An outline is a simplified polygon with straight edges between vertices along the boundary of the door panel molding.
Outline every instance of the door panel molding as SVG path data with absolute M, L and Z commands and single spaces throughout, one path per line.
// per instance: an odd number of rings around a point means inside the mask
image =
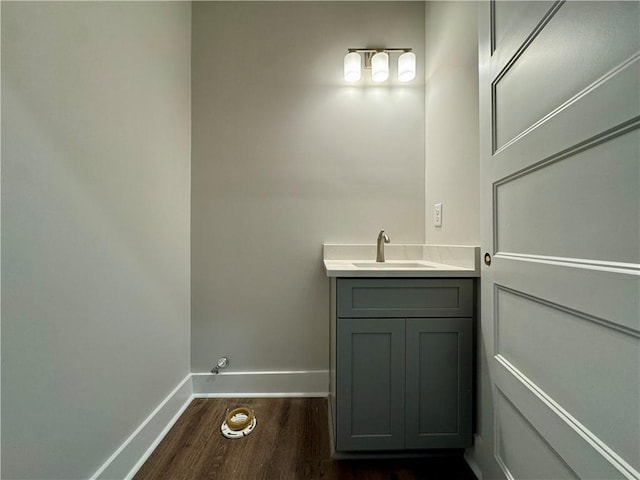
M 593 318 L 598 318 L 619 329 L 636 336 L 640 329 L 640 277 L 637 270 L 633 269 L 602 267 L 518 257 L 511 258 L 502 254 L 493 256 L 491 269 L 495 265 L 493 282 L 546 301 L 554 305 L 561 305 L 572 311 L 581 312 Z
M 501 49 L 496 52 L 496 24 L 495 20 L 496 12 L 496 2 L 491 2 L 491 50 L 492 54 L 490 67 L 493 80 L 491 84 L 491 112 L 492 152 L 494 153 L 498 150 L 497 105 L 498 98 L 497 93 L 497 88 L 499 83 L 507 74 L 522 56 L 565 2 L 563 0 L 557 2 L 551 6 L 538 23 L 528 32 L 521 26 L 521 35 L 526 32 L 526 35 L 519 44 L 512 41 L 511 49 Z M 520 35 L 515 35 L 516 39 Z M 512 49 L 513 53 L 509 55 Z
M 558 311 L 579 319 L 590 322 L 602 327 L 610 329 L 619 333 L 640 339 L 640 329 L 630 328 L 624 325 L 577 310 L 568 307 L 564 305 L 558 304 L 539 297 L 534 296 L 494 282 L 494 306 L 499 307 L 499 292 L 502 291 L 529 301 Z M 496 332 L 494 336 L 494 354 L 500 354 L 499 345 L 496 327 Z M 499 328 L 499 310 L 497 310 L 495 324 Z
M 532 32 L 536 30 L 536 26 L 542 24 L 545 18 L 551 14 L 551 10 L 559 8 L 565 0 L 554 1 L 516 2 L 490 2 L 491 55 L 497 51 L 494 62 L 502 64 L 512 58 L 520 47 L 526 43 Z M 501 17 L 509 19 L 506 21 L 498 21 Z
M 550 157 L 495 182 L 493 186 L 494 206 L 494 250 L 551 257 L 565 257 L 574 256 L 585 259 L 633 264 L 640 264 L 640 220 L 637 214 L 637 206 L 640 202 L 637 180 L 640 176 L 640 165 L 636 160 L 640 146 L 640 118 L 626 123 Z
M 640 276 L 640 264 L 633 263 L 617 262 L 577 258 L 550 256 L 498 251 L 495 256 L 506 260 L 525 261 L 535 262 L 544 264 L 555 265 L 571 268 L 580 268 L 605 272 L 612 272 L 635 276 Z
M 523 170 L 532 168 L 532 158 L 541 163 L 552 161 L 557 157 L 579 148 L 583 148 L 594 142 L 599 142 L 613 135 L 623 134 L 634 128 L 638 128 L 637 123 L 640 116 L 640 93 L 637 86 L 640 75 L 640 52 L 636 52 L 630 58 L 538 121 L 511 141 L 495 151 L 489 160 L 495 169 L 495 181 L 503 181 L 511 175 L 517 175 Z M 575 126 L 576 118 L 580 118 L 580 129 Z M 607 110 L 603 112 L 602 105 L 607 105 Z
M 493 129 L 492 134 L 494 153 L 529 127 L 567 103 L 580 96 L 603 81 L 637 52 L 640 41 L 634 17 L 638 15 L 638 6 L 634 4 L 619 5 L 614 9 L 598 1 L 587 5 L 577 2 L 568 2 L 554 6 L 510 59 L 502 66 L 493 58 L 491 68 L 493 74 L 491 112 Z M 617 35 L 611 35 L 610 31 L 616 31 Z M 567 76 L 567 67 L 572 73 Z
M 594 148 L 640 128 L 640 114 L 607 130 L 601 132 L 591 137 L 576 143 L 537 161 L 529 164 L 524 168 L 506 174 L 495 180 L 493 184 L 494 189 L 561 161 L 572 157 L 576 155 Z M 640 68 L 637 72 L 640 73 Z M 639 60 L 638 66 L 640 66 Z
M 574 95 L 529 126 L 499 147 L 497 147 L 494 139 L 494 146 L 493 153 L 497 154 L 506 149 L 519 140 L 574 104 L 607 84 L 607 82 L 622 83 L 631 78 L 637 78 L 638 66 L 640 58 L 640 52 L 636 52 L 630 57 L 619 64 L 579 92 Z M 494 123 L 496 115 L 494 111 L 493 115 Z M 497 131 L 494 124 L 494 132 Z
M 536 464 L 544 467 L 546 472 L 535 472 L 536 477 L 543 474 L 545 478 L 562 479 L 566 478 L 579 479 L 578 475 L 564 460 L 517 407 L 512 403 L 500 388 L 495 387 L 495 408 L 496 418 L 495 453 L 498 463 L 509 480 L 517 480 L 518 476 L 511 472 L 519 467 L 514 466 L 509 457 L 509 449 L 526 450 L 528 456 L 537 453 Z M 503 441 L 505 428 L 512 431 L 506 434 L 507 438 Z M 526 477 L 532 472 L 517 472 Z M 511 421 L 504 417 L 506 413 L 511 416 Z M 515 461 L 521 460 L 521 455 L 516 455 Z M 514 448 L 513 443 L 518 443 L 518 447 Z
M 628 420 L 640 417 L 640 401 L 635 390 L 640 373 L 640 365 L 634 359 L 640 358 L 639 334 L 622 330 L 608 322 L 496 284 L 494 306 L 495 314 L 494 355 L 505 360 L 548 396 L 554 400 L 620 456 L 636 468 L 640 468 L 640 460 L 633 446 L 634 440 L 640 437 L 640 424 Z M 606 420 L 602 415 L 602 404 L 612 411 Z M 602 352 L 609 352 L 604 359 Z M 593 378 L 601 379 L 596 384 Z
M 640 128 L 640 92 L 637 87 L 637 80 L 640 76 L 640 52 L 633 57 L 633 61 L 626 63 L 624 68 L 617 71 L 616 75 L 589 92 L 578 101 L 567 104 L 564 108 L 547 117 L 498 152 L 490 158 L 495 177 L 492 186 L 491 210 L 493 235 L 492 243 L 493 255 L 499 253 L 498 242 L 498 191 L 499 187 L 537 170 L 608 142 Z M 606 116 L 601 114 L 602 104 L 612 106 Z M 578 131 L 574 128 L 575 118 L 580 118 L 582 128 Z M 619 95 L 620 91 L 633 92 L 631 98 L 627 95 Z M 590 134 L 585 139 L 584 133 Z
M 592 432 L 506 359 L 500 355 L 494 355 L 498 367 L 495 372 L 495 385 L 516 407 L 528 422 L 537 426 L 537 430 L 550 446 L 577 474 L 579 478 L 590 479 L 600 479 L 625 478 L 631 480 L 640 480 L 640 473 L 628 463 L 603 441 Z M 494 421 L 495 437 L 500 435 Z M 498 396 L 494 394 L 494 399 Z

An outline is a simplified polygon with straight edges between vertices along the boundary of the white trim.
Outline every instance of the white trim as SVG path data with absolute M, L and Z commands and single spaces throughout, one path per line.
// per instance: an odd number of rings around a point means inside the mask
M 160 433 L 142 456 L 126 476 L 124 480 L 131 480 L 157 447 L 162 440 L 174 425 L 191 403 L 194 397 L 191 395 L 162 431 Z
M 188 374 L 151 413 L 107 460 L 89 479 L 94 480 L 105 478 L 124 478 L 125 471 L 135 475 L 135 469 L 141 466 L 145 458 L 160 441 L 192 399 L 192 375 Z M 172 413 L 171 408 L 176 401 L 184 397 L 188 397 L 186 402 L 180 401 L 181 407 Z M 167 426 L 163 423 L 162 418 L 171 415 L 172 419 Z M 155 440 L 149 443 L 145 441 L 147 436 L 153 436 Z M 131 464 L 131 458 L 139 458 L 135 464 Z M 142 443 L 142 445 L 135 445 L 135 443 Z
M 131 480 L 191 403 L 194 398 L 274 397 L 328 397 L 329 370 L 305 371 L 257 371 L 223 372 L 216 375 L 209 373 L 190 373 L 182 380 L 90 478 L 89 480 L 98 480 L 110 478 L 120 478 Z
M 315 398 L 327 398 L 327 392 L 240 392 L 238 393 L 194 393 L 192 398 L 237 398 L 240 396 L 244 398 L 298 398 L 302 397 Z
M 306 370 L 296 371 L 284 370 L 282 371 L 252 371 L 222 372 L 218 374 L 204 373 L 193 373 L 193 387 L 194 397 L 199 398 L 261 397 L 328 397 L 329 375 L 329 370 Z
M 499 466 L 503 472 L 507 480 L 516 480 L 502 459 L 499 455 L 498 452 L 494 452 L 494 457 Z
M 483 480 L 483 478 L 482 471 L 477 463 L 472 457 L 472 456 L 468 454 L 468 450 L 465 452 L 463 457 L 466 462 L 471 469 L 478 480 Z
M 209 372 L 192 373 L 191 376 L 205 376 L 212 377 L 219 376 L 223 377 L 226 376 L 259 375 L 279 375 L 300 374 L 304 374 L 324 372 L 327 373 L 327 370 L 317 370 L 313 371 L 309 370 L 274 370 L 270 371 L 243 371 L 225 372 L 223 371 L 217 374 L 213 374 Z
M 548 256 L 507 252 L 497 252 L 493 258 L 501 258 L 509 260 L 523 261 L 586 269 L 640 276 L 640 264 L 585 259 Z

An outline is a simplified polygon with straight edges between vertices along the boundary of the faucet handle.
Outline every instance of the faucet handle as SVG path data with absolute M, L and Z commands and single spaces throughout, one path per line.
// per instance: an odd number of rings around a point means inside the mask
M 386 234 L 384 229 L 380 231 L 378 237 L 378 242 L 384 241 L 384 243 L 390 243 L 390 239 L 388 235 Z

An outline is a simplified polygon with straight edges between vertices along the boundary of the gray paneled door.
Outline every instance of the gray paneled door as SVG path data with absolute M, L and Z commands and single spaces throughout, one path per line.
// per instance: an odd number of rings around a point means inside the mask
M 471 406 L 472 402 L 472 326 L 473 318 L 406 318 L 406 381 L 405 394 L 406 436 L 405 447 L 410 449 L 439 448 L 458 448 L 471 446 L 472 436 Z
M 482 249 L 492 257 L 490 266 L 483 264 L 481 336 L 489 365 L 493 401 L 495 457 L 508 478 L 537 479 L 586 478 L 640 478 L 640 129 L 640 2 L 489 2 L 480 7 L 480 87 L 482 194 Z
M 340 393 L 337 398 L 337 448 L 344 451 L 361 450 L 396 450 L 404 448 L 405 438 L 404 384 L 405 346 L 405 320 L 397 318 L 344 318 L 337 321 L 337 354 L 339 365 L 337 373 L 337 389 Z

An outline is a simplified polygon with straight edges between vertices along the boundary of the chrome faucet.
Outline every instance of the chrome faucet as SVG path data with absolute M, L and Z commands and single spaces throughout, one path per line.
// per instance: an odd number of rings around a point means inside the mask
M 384 230 L 380 230 L 377 240 L 377 255 L 376 262 L 385 262 L 384 245 L 386 243 L 390 243 L 390 239 L 388 235 L 386 235 Z

